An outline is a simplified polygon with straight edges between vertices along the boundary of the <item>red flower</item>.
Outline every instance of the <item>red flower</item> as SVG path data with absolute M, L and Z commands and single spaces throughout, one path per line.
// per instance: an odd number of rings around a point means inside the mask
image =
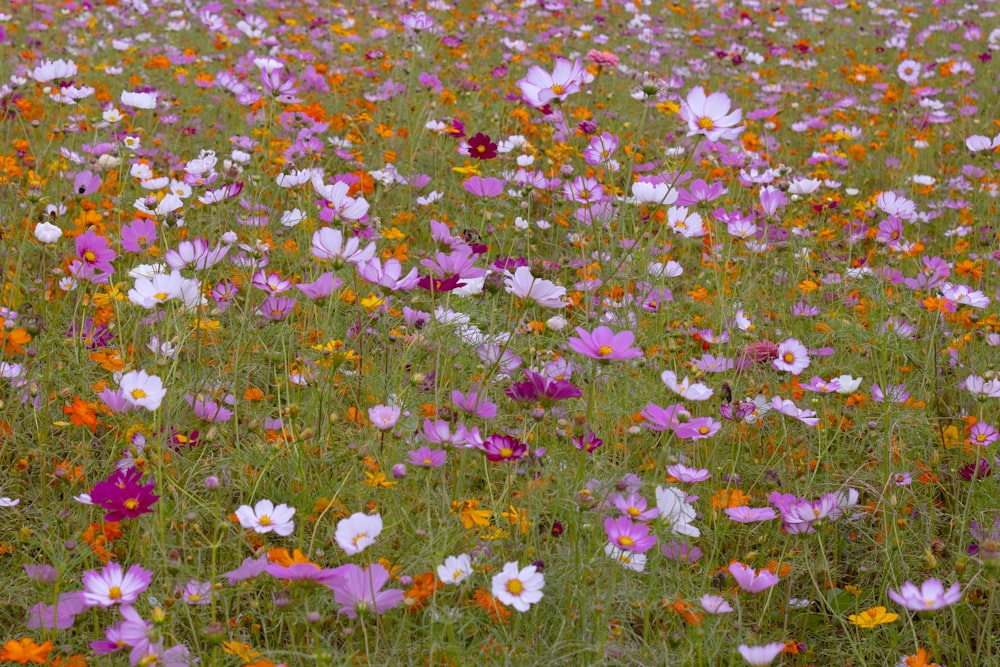
M 474 158 L 483 160 L 497 158 L 497 144 L 491 141 L 490 137 L 480 132 L 469 139 L 468 143 L 470 156 Z

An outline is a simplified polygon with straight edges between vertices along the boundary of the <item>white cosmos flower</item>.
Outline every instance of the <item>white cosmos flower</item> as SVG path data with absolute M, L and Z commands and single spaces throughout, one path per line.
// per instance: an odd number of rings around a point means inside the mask
M 700 537 L 700 529 L 690 524 L 696 518 L 696 512 L 693 506 L 687 502 L 685 493 L 680 489 L 673 487 L 658 487 L 656 489 L 657 506 L 660 511 L 659 519 L 670 525 L 672 531 L 677 534 L 693 537 Z
M 712 396 L 713 390 L 706 386 L 700 383 L 691 383 L 686 375 L 682 381 L 678 382 L 676 374 L 672 371 L 668 370 L 661 373 L 661 378 L 668 388 L 677 394 L 689 400 L 696 401 L 706 400 Z

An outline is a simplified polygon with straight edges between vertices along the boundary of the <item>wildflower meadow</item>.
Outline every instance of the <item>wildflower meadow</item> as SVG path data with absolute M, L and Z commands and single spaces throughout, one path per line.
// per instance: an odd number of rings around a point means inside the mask
M 0 664 L 250 667 L 362 665 L 999 666 L 1000 440 L 1000 102 L 1000 6 L 990 0 L 161 0 L 6 0 L 0 17 Z

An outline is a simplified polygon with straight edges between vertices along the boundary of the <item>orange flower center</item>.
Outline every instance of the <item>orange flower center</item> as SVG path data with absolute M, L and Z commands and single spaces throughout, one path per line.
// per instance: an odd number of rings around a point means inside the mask
M 108 595 L 109 599 L 114 600 L 120 599 L 123 596 L 121 588 L 117 586 L 114 586 L 109 589 Z

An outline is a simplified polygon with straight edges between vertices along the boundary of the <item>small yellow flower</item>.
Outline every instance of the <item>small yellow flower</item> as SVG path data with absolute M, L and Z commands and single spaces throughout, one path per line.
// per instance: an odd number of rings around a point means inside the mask
M 886 607 L 872 607 L 858 614 L 852 614 L 848 618 L 851 623 L 860 627 L 868 629 L 896 621 L 898 619 L 898 615 L 894 613 L 888 613 Z

